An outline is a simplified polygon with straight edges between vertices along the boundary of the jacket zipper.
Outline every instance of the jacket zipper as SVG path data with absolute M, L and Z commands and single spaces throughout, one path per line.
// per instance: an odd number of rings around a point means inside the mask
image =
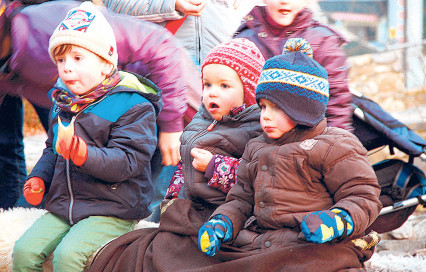
M 194 136 L 196 137 L 192 137 L 192 139 L 188 141 L 187 146 L 188 146 L 192 147 L 193 143 L 201 137 L 213 130 L 217 123 L 217 120 L 213 120 L 213 122 L 204 130 L 202 130 L 195 135 Z M 191 157 L 190 152 L 185 152 L 185 158 L 188 163 L 191 159 Z M 189 176 L 189 180 L 193 180 L 193 176 L 191 175 L 192 176 L 187 175 Z M 194 173 L 193 172 L 193 171 L 188 171 L 188 174 Z M 185 172 L 187 172 L 186 170 Z
M 70 179 L 69 161 L 69 159 L 67 159 L 66 162 L 66 167 L 67 181 L 67 185 L 70 196 L 69 212 L 68 213 L 69 217 L 69 221 L 70 225 L 73 225 L 74 223 L 72 219 L 72 209 L 74 201 Z
M 73 219 L 73 215 L 72 211 L 74 202 L 74 197 L 72 189 L 70 173 L 70 168 L 69 159 L 67 159 L 66 162 L 66 170 L 67 182 L 67 186 L 70 197 L 69 211 L 68 213 L 69 217 L 69 221 L 70 225 L 73 225 L 74 223 L 72 217 Z M 71 118 L 71 122 L 75 121 L 77 118 L 83 111 L 81 111 Z M 106 94 L 104 97 L 90 105 L 89 107 L 95 105 L 99 103 L 106 98 Z M 59 114 L 58 112 L 58 116 L 59 118 Z
M 217 120 L 215 120 L 207 127 L 207 131 L 210 131 L 208 132 L 212 131 L 215 126 L 217 122 Z
M 196 52 L 196 61 L 199 63 L 197 63 L 201 68 L 201 58 L 202 54 L 201 49 L 201 27 L 200 18 L 197 16 L 193 16 L 195 20 L 195 26 Z
M 70 172 L 69 159 L 66 159 L 66 170 L 67 182 L 67 186 L 70 197 L 69 212 L 68 210 L 69 221 L 70 225 L 73 225 L 74 223 L 72 219 L 72 209 L 74 201 L 74 197 L 72 191 L 70 175 Z M 75 124 L 75 121 L 80 112 L 76 114 L 78 115 L 73 116 L 70 122 L 70 125 L 73 121 Z M 59 115 L 58 113 L 58 117 L 59 119 Z

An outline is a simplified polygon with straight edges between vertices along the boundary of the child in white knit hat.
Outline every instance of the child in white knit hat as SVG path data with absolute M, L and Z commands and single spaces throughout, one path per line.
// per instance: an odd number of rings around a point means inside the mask
M 38 219 L 23 235 L 16 243 L 13 252 L 13 271 L 42 271 L 42 264 L 46 257 L 53 253 L 53 271 L 83 271 L 88 259 L 102 244 L 133 229 L 136 222 L 150 214 L 149 206 L 153 188 L 151 180 L 150 161 L 157 145 L 156 128 L 156 120 L 162 107 L 161 92 L 152 82 L 140 76 L 117 70 L 117 48 L 113 30 L 105 18 L 91 2 L 84 2 L 80 6 L 69 11 L 66 17 L 55 30 L 49 41 L 49 54 L 57 66 L 59 77 L 56 84 L 50 92 L 53 103 L 46 147 L 41 158 L 30 174 L 24 186 L 24 196 L 29 204 L 38 205 L 47 191 L 45 207 L 48 212 Z

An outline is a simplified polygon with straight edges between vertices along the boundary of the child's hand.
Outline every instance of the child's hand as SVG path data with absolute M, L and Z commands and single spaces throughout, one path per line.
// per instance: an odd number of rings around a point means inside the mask
M 350 215 L 345 211 L 341 209 L 336 208 L 331 210 L 318 211 L 311 213 L 305 216 L 301 224 L 301 230 L 305 237 L 307 241 L 315 243 L 324 243 L 332 240 L 341 236 L 345 237 L 349 235 L 353 232 L 353 221 Z
M 206 150 L 198 148 L 194 148 L 191 150 L 191 154 L 194 158 L 192 164 L 195 169 L 202 172 L 205 172 L 209 163 L 213 156 L 214 155 L 210 152 Z
M 74 123 L 75 119 L 73 118 L 70 123 L 67 127 L 63 126 L 60 117 L 58 117 L 58 138 L 56 144 L 56 149 L 58 153 L 62 155 L 64 159 L 71 159 L 75 165 L 80 166 L 84 164 L 87 159 L 87 152 L 88 154 L 87 146 L 84 140 L 80 137 L 74 134 Z
M 37 205 L 41 203 L 44 195 L 45 187 L 44 183 L 42 179 L 38 177 L 32 177 L 25 182 L 23 189 L 23 193 L 26 200 L 29 204 L 33 205 Z
M 199 230 L 198 235 L 198 246 L 200 250 L 208 256 L 214 256 L 220 250 L 221 242 L 225 242 L 230 240 L 232 236 L 233 228 L 231 220 L 227 216 L 219 214 L 215 216 L 210 220 L 203 225 Z

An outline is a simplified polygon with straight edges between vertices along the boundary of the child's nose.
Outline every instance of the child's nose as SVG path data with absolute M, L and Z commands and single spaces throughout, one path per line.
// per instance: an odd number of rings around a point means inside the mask
M 64 61 L 64 72 L 68 72 L 72 71 L 72 63 L 68 61 Z
M 271 118 L 271 110 L 270 110 L 267 108 L 266 108 L 262 110 L 261 114 L 263 119 L 266 120 L 270 120 Z
M 210 88 L 209 87 L 209 91 L 208 93 L 210 97 L 217 97 L 218 95 L 218 91 L 219 91 L 217 87 L 213 86 Z

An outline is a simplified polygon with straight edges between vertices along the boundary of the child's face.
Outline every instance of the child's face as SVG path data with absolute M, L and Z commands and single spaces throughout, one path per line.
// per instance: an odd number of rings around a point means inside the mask
M 259 105 L 261 109 L 261 113 L 260 122 L 263 130 L 269 138 L 273 139 L 277 139 L 283 136 L 287 132 L 294 128 L 297 124 L 289 118 L 283 111 L 276 106 L 276 104 L 266 99 L 259 99 Z
M 232 108 L 238 107 L 244 104 L 244 88 L 239 76 L 233 69 L 225 65 L 217 64 L 208 64 L 203 69 L 203 103 L 214 119 L 220 121 L 224 115 L 225 116 L 229 115 Z
M 72 46 L 72 50 L 60 56 L 56 56 L 55 59 L 57 65 L 59 76 L 70 92 L 71 92 L 75 95 L 83 95 L 87 93 L 102 82 L 112 70 L 113 66 L 102 58 L 88 50 L 78 46 Z
M 266 9 L 268 13 L 274 21 L 278 24 L 282 26 L 288 26 L 292 24 L 297 14 L 307 6 L 307 0 L 263 0 L 266 5 Z

